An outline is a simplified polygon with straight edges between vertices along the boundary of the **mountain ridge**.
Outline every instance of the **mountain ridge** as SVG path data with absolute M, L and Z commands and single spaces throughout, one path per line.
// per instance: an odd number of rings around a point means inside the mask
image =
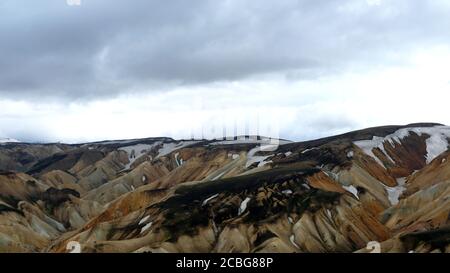
M 262 137 L 251 140 L 175 140 L 168 138 L 146 138 L 141 140 L 105 141 L 77 145 L 57 144 L 13 144 L 0 147 L 0 169 L 5 169 L 0 174 L 0 221 L 9 225 L 0 227 L 0 252 L 68 252 L 67 245 L 70 241 L 79 242 L 83 252 L 355 252 L 364 252 L 366 244 L 372 241 L 379 241 L 383 252 L 449 252 L 448 239 L 450 175 L 449 127 L 433 123 L 418 123 L 401 126 L 374 127 L 320 139 L 302 142 L 281 141 L 280 145 L 271 145 L 270 139 Z
M 231 136 L 219 138 L 205 139 L 187 138 L 175 139 L 171 137 L 164 136 L 154 137 L 137 138 L 123 139 L 106 139 L 95 141 L 88 141 L 69 143 L 59 141 L 57 142 L 25 142 L 11 138 L 0 138 L 0 144 L 2 140 L 11 140 L 11 142 L 3 142 L 6 143 L 15 143 L 37 145 L 52 145 L 58 144 L 80 146 L 80 145 L 99 144 L 112 144 L 127 144 L 137 142 L 149 141 L 156 140 L 179 141 L 187 141 L 191 140 L 202 141 L 216 141 L 225 140 L 233 138 L 235 139 L 250 138 L 270 138 L 270 137 L 259 135 L 241 135 L 237 136 Z M 319 138 L 308 140 L 301 140 L 297 141 L 284 138 L 273 138 L 283 141 L 287 141 L 295 143 L 304 142 L 315 141 L 330 138 L 343 136 L 351 134 L 355 134 L 359 132 L 369 131 L 374 129 L 391 128 L 423 127 L 440 126 L 447 126 L 444 124 L 432 122 L 420 122 L 418 123 L 412 123 L 404 125 L 393 125 L 377 126 L 369 127 L 361 129 L 357 129 L 346 133 L 339 134 L 327 137 Z

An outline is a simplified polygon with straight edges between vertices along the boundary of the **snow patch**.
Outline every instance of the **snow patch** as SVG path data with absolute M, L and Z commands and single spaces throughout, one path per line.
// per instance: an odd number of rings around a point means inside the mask
M 175 160 L 178 167 L 182 165 L 183 165 L 184 162 L 182 158 L 179 158 L 179 154 L 178 152 L 173 156 L 175 156 Z
M 391 204 L 392 205 L 396 205 L 399 203 L 399 199 L 401 195 L 406 189 L 405 185 L 406 183 L 406 177 L 402 177 L 404 178 L 398 178 L 397 180 L 398 186 L 394 187 L 391 187 L 385 186 L 385 188 L 388 194 L 388 198 Z
M 237 154 L 228 153 L 228 157 L 230 157 L 234 160 L 240 158 L 240 156 L 241 155 Z
M 148 219 L 149 221 L 150 216 L 144 216 L 146 217 L 142 218 L 138 224 L 141 225 L 146 222 L 147 222 Z
M 178 143 L 173 142 L 167 143 L 163 143 L 163 147 L 160 148 L 156 157 L 156 159 L 167 155 L 175 151 L 194 144 L 199 142 L 197 141 L 181 141 Z
M 364 153 L 368 155 L 374 159 L 378 164 L 384 168 L 386 168 L 379 158 L 373 153 L 373 149 L 378 148 L 388 157 L 389 157 L 386 152 L 383 144 L 386 139 L 381 137 L 374 136 L 371 141 L 369 140 L 357 141 L 353 143 L 356 145 L 364 151 Z M 391 160 L 393 164 L 395 162 Z
M 305 150 L 300 153 L 303 154 L 310 152 L 310 151 L 320 149 L 316 147 L 312 147 L 314 148 L 305 149 Z
M 272 163 L 274 162 L 270 160 L 268 161 L 262 161 L 259 163 L 257 167 L 259 168 L 271 163 Z
M 438 156 L 448 150 L 449 145 L 448 140 L 450 137 L 450 127 L 446 126 L 436 126 L 432 127 L 425 127 L 405 128 L 398 130 L 392 134 L 385 137 L 380 137 L 374 136 L 372 140 L 355 141 L 354 144 L 361 148 L 366 154 L 374 158 L 380 165 L 384 167 L 384 164 L 373 153 L 373 148 L 378 148 L 393 162 L 394 162 L 385 151 L 383 144 L 387 142 L 393 147 L 401 143 L 401 140 L 408 136 L 413 132 L 420 136 L 424 134 L 431 136 L 426 141 L 427 153 L 426 157 L 427 165 Z
M 293 233 L 290 237 L 290 241 L 292 244 L 293 245 L 297 248 L 300 249 L 300 248 L 295 241 L 295 236 Z
M 354 152 L 353 151 L 349 151 L 347 154 L 347 158 L 349 158 L 350 159 L 354 157 Z
M 149 223 L 142 228 L 140 233 L 142 234 L 143 233 L 150 228 L 151 228 L 152 224 L 152 222 Z
M 225 175 L 226 171 L 221 172 L 219 175 L 218 175 L 211 179 L 211 181 L 214 181 L 219 179 L 223 176 Z
M 125 167 L 125 170 L 129 170 L 132 164 L 139 158 L 149 151 L 154 147 L 160 144 L 160 142 L 157 142 L 153 144 L 139 144 L 130 146 L 122 147 L 118 149 L 124 151 L 128 154 L 129 162 Z
M 207 205 L 210 200 L 211 202 L 211 200 L 216 198 L 220 195 L 218 194 L 216 194 L 208 198 L 203 201 L 202 206 L 203 206 Z
M 247 206 L 251 199 L 250 197 L 247 197 L 241 204 L 239 208 L 238 215 L 240 215 L 245 212 L 245 211 L 247 208 Z
M 343 186 L 343 188 L 347 191 L 351 193 L 359 200 L 358 190 L 352 185 L 348 186 Z
M 272 151 L 278 147 L 274 145 L 267 145 L 265 146 L 259 146 L 254 148 L 249 151 L 247 155 L 247 159 L 246 168 L 250 167 L 253 164 L 257 162 L 258 164 L 259 162 L 258 167 L 261 167 L 271 162 L 263 162 L 267 159 L 273 156 L 274 155 L 262 156 L 256 156 L 255 154 L 261 151 Z
M 448 150 L 449 143 L 448 142 L 448 138 L 450 138 L 450 131 L 446 134 L 440 133 L 435 133 L 431 135 L 431 137 L 426 140 L 427 150 L 427 156 L 426 154 L 427 164 L 428 164 L 441 154 Z

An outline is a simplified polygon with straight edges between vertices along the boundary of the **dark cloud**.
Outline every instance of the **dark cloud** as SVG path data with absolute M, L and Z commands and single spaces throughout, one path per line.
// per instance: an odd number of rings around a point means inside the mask
M 83 0 L 81 7 L 70 7 L 62 0 L 2 0 L 0 7 L 0 97 L 20 98 L 53 97 L 73 99 L 115 95 L 121 92 L 161 90 L 170 86 L 185 84 L 200 84 L 241 79 L 265 73 L 284 73 L 287 78 L 312 77 L 341 70 L 349 66 L 362 67 L 398 61 L 398 56 L 409 49 L 436 43 L 447 43 L 450 36 L 450 18 L 448 14 L 450 7 L 445 1 L 401 0 L 396 1 L 382 0 L 380 5 L 369 5 L 366 0 L 326 1 L 322 0 L 248 1 L 242 0 L 214 1 L 196 1 L 174 0 L 169 2 L 144 0 L 125 1 Z

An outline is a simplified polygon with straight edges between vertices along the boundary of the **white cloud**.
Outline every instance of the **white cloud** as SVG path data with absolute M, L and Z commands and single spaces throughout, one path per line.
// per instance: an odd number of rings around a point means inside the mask
M 281 74 L 265 75 L 246 80 L 223 83 L 216 83 L 194 87 L 179 87 L 167 92 L 143 94 L 127 94 L 113 99 L 99 100 L 88 102 L 73 102 L 66 105 L 55 103 L 16 101 L 0 101 L 0 124 L 3 130 L 0 134 L 11 137 L 73 142 L 158 136 L 171 136 L 177 138 L 201 137 L 202 128 L 205 137 L 221 136 L 223 127 L 228 127 L 227 134 L 233 133 L 231 129 L 234 125 L 254 127 L 258 121 L 262 130 L 269 127 L 278 128 L 280 137 L 298 140 L 330 135 L 364 127 L 389 124 L 401 124 L 425 121 L 450 123 L 450 117 L 446 114 L 450 97 L 450 77 L 446 71 L 450 71 L 450 49 L 444 45 L 416 51 L 408 64 L 392 66 L 375 67 L 371 70 L 358 72 L 347 72 L 337 75 L 308 80 L 297 80 L 287 79 Z
M 136 0 L 131 4 L 127 1 L 84 1 L 80 7 L 68 7 L 64 2 L 44 1 L 32 9 L 16 0 L 8 0 L 1 3 L 5 15 L 0 17 L 0 30 L 6 38 L 0 45 L 0 135 L 26 140 L 75 142 L 93 140 L 158 136 L 171 136 L 179 138 L 220 135 L 224 125 L 229 135 L 234 125 L 254 131 L 258 122 L 262 134 L 273 134 L 296 140 L 319 137 L 368 126 L 426 121 L 449 123 L 446 112 L 449 90 L 450 53 L 449 46 L 449 1 L 398 0 L 288 1 L 271 2 L 235 1 L 201 1 L 193 3 L 180 0 L 163 5 L 160 1 Z
M 370 6 L 378 6 L 382 4 L 382 0 L 366 0 L 366 3 Z

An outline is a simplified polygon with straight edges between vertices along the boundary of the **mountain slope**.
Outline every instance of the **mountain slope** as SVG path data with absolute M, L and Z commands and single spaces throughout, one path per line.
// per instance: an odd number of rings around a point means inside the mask
M 379 241 L 384 252 L 449 252 L 450 172 L 449 127 L 432 123 L 370 128 L 336 136 L 305 142 L 274 141 L 266 138 L 254 137 L 231 140 L 175 140 L 167 138 L 152 138 L 140 140 L 99 142 L 68 146 L 59 145 L 59 150 L 25 165 L 18 162 L 17 147 L 0 148 L 0 152 L 13 167 L 1 174 L 0 201 L 2 222 L 20 226 L 21 236 L 15 238 L 4 224 L 0 230 L 0 251 L 14 251 L 67 252 L 67 242 L 78 241 L 85 252 L 364 252 L 368 242 Z M 47 147 L 37 146 L 26 150 L 42 150 L 45 154 Z

